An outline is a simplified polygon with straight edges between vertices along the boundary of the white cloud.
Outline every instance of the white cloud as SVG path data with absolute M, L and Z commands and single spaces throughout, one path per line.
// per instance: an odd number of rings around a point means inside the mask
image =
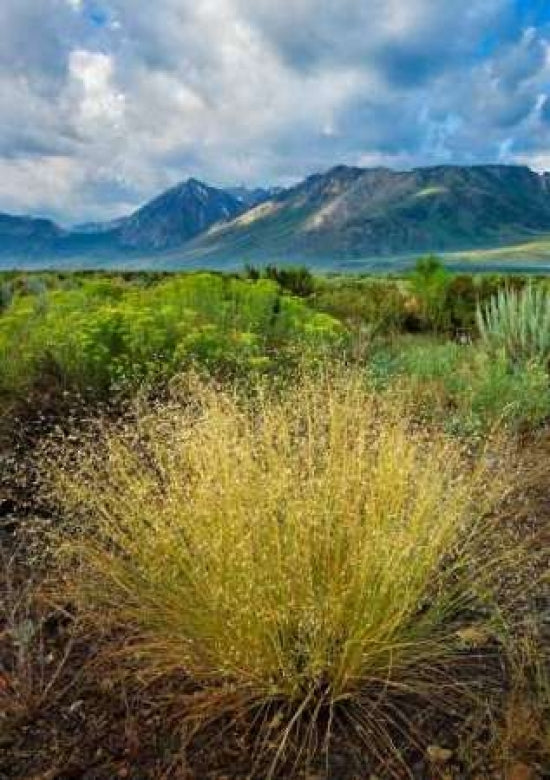
M 218 183 L 284 183 L 339 162 L 404 166 L 455 161 L 526 160 L 538 164 L 548 156 L 550 124 L 543 121 L 541 108 L 550 89 L 548 30 L 534 28 L 523 31 L 511 14 L 509 0 L 446 0 L 445 4 L 424 0 L 235 0 L 100 0 L 85 3 L 80 0 L 2 0 L 0 7 L 0 208 L 48 212 L 77 220 L 115 215 L 189 174 Z
M 68 65 L 69 75 L 69 91 L 74 85 L 76 89 L 75 101 L 78 105 L 79 125 L 86 132 L 97 123 L 110 123 L 116 128 L 123 118 L 125 107 L 125 96 L 115 88 L 113 77 L 113 58 L 107 54 L 79 49 L 70 52 Z
M 39 158 L 30 158 L 0 159 L 0 181 L 9 182 L 9 189 L 3 193 L 3 200 L 9 209 L 16 212 L 31 210 L 40 212 L 48 209 L 62 211 L 66 206 L 67 200 L 74 195 L 75 189 L 83 185 L 83 173 L 78 161 L 72 158 L 60 156 L 43 156 Z

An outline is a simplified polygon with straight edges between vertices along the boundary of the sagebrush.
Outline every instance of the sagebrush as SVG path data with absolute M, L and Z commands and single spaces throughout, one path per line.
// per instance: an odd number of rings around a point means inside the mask
M 502 347 L 510 359 L 515 361 L 536 360 L 547 363 L 550 353 L 550 292 L 544 287 L 531 284 L 520 290 L 502 288 L 485 306 L 478 307 L 477 316 L 478 327 L 482 338 L 490 347 Z

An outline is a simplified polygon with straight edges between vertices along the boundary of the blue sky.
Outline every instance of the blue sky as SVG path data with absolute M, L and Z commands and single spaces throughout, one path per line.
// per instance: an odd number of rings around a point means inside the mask
M 539 25 L 550 22 L 550 3 L 546 0 L 516 0 L 517 15 L 520 22 Z
M 215 184 L 285 184 L 338 163 L 401 168 L 432 164 L 497 162 L 527 164 L 538 170 L 550 170 L 550 0 L 263 0 L 1 0 L 0 11 L 0 210 L 51 216 L 65 223 L 114 217 L 127 212 L 162 189 L 192 175 Z

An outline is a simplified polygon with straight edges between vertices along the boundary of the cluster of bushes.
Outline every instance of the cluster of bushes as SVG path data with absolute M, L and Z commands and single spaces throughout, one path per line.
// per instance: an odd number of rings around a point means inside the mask
M 550 416 L 549 360 L 550 356 L 550 293 L 546 287 L 529 284 L 523 288 L 503 287 L 485 303 L 477 302 L 476 315 L 479 338 L 472 342 L 463 342 L 430 335 L 401 335 L 372 341 L 368 364 L 368 376 L 375 386 L 386 386 L 391 383 L 405 384 L 410 392 L 429 414 L 443 416 L 448 426 L 469 432 L 481 430 L 487 426 L 499 424 L 536 426 Z
M 268 368 L 275 360 L 280 364 L 296 355 L 330 347 L 342 337 L 344 329 L 332 316 L 311 310 L 298 298 L 284 294 L 275 282 L 268 280 L 254 282 L 205 273 L 173 277 L 145 284 L 95 275 L 48 287 L 38 277 L 30 279 L 33 287 L 14 293 L 0 318 L 0 360 L 3 370 L 0 379 L 0 393 L 9 396 L 20 393 L 33 384 L 56 381 L 64 387 L 94 394 L 108 393 L 115 385 L 134 386 L 142 381 L 170 376 L 191 363 L 228 374 Z
M 390 332 L 397 332 L 405 329 L 409 316 L 401 281 L 356 278 L 348 280 L 320 282 L 313 298 L 313 305 L 321 311 L 328 313 L 353 327 L 366 326 L 373 331 Z
M 337 317 L 348 325 L 356 337 L 366 333 L 359 355 L 366 360 L 368 379 L 379 387 L 394 384 L 407 391 L 430 417 L 444 419 L 448 428 L 468 433 L 479 432 L 492 425 L 537 426 L 550 416 L 550 390 L 548 366 L 550 354 L 550 291 L 546 280 L 515 277 L 452 275 L 433 256 L 419 259 L 411 275 L 403 278 L 353 278 L 320 280 L 313 301 L 316 307 Z
M 451 335 L 458 333 L 477 335 L 477 309 L 504 288 L 521 290 L 530 283 L 525 277 L 504 277 L 492 275 L 451 274 L 436 257 L 429 256 L 419 259 L 412 273 L 402 278 L 361 278 L 356 277 L 320 280 L 313 298 L 316 307 L 354 325 L 367 325 L 372 330 L 378 332 L 432 332 Z M 537 284 L 545 284 L 539 280 Z
M 243 276 L 205 273 L 171 275 L 146 273 L 107 275 L 101 273 L 4 275 L 0 289 L 0 395 L 14 398 L 34 386 L 72 388 L 89 395 L 105 395 L 116 389 L 130 390 L 140 384 L 164 380 L 193 364 L 225 378 L 293 367 L 305 357 L 329 353 L 345 359 L 366 360 L 368 377 L 376 384 L 406 383 L 430 414 L 444 414 L 448 424 L 471 432 L 503 420 L 509 424 L 538 424 L 550 414 L 547 362 L 550 351 L 550 298 L 545 282 L 490 276 L 451 275 L 434 257 L 420 259 L 411 275 L 402 279 L 349 277 L 334 279 L 315 277 L 305 268 L 247 267 Z M 459 346 L 457 332 L 465 337 Z

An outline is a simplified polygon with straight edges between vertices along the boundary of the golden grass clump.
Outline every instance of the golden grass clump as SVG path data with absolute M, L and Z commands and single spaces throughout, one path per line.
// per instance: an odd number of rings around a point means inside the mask
M 458 688 L 451 668 L 464 657 L 458 631 L 478 599 L 486 598 L 490 563 L 475 560 L 480 522 L 499 492 L 494 474 L 489 476 L 482 456 L 466 463 L 457 444 L 442 436 L 418 432 L 397 401 L 373 397 L 355 372 L 343 371 L 328 377 L 307 378 L 279 394 L 260 389 L 251 399 L 201 385 L 193 403 L 174 404 L 142 415 L 131 431 L 107 431 L 103 442 L 57 474 L 57 492 L 72 522 L 65 537 L 64 553 L 78 563 L 71 578 L 72 595 L 83 614 L 110 628 L 130 628 L 126 651 L 130 662 L 148 679 L 179 673 L 195 685 L 193 701 L 203 714 L 222 715 L 237 707 L 267 713 L 262 722 L 278 730 L 277 757 L 281 756 L 305 724 L 324 723 L 327 736 L 339 721 L 353 725 L 373 749 L 392 748 L 392 728 L 398 728 L 402 697 L 449 702 Z

